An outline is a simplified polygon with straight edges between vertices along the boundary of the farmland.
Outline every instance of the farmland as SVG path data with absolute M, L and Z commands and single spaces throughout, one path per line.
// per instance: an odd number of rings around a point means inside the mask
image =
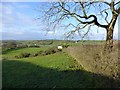
M 93 58 L 98 52 L 94 52 L 92 55 L 91 53 L 97 49 L 99 51 L 102 49 L 99 47 L 97 47 L 95 45 L 99 46 L 99 45 L 104 44 L 104 41 L 86 41 L 82 42 L 80 41 L 76 43 L 74 42 L 76 41 L 71 41 L 51 40 L 36 40 L 32 41 L 5 41 L 0 45 L 3 47 L 2 54 L 2 77 L 2 82 L 3 88 L 54 88 L 89 88 L 100 88 L 115 87 L 119 87 L 118 83 L 120 83 L 118 79 L 114 79 L 113 77 L 108 74 L 104 74 L 98 73 L 102 72 L 97 67 L 96 70 L 91 70 L 91 67 L 90 65 L 95 66 L 95 64 L 92 64 L 88 65 L 90 61 L 86 62 L 85 61 L 86 60 L 91 59 L 91 60 L 91 64 L 96 62 L 92 61 L 94 58 Z M 65 46 L 64 47 L 62 51 L 60 51 L 55 48 L 59 45 Z M 104 62 L 100 62 L 98 57 L 94 60 L 98 60 L 97 64 L 102 65 L 104 68 Z M 24 55 L 29 54 L 29 56 L 25 57 L 16 58 L 16 56 L 20 56 L 21 54 Z M 116 48 L 114 48 L 114 56 L 117 58 Z M 113 69 L 117 70 L 118 69 L 114 67 Z M 84 47 L 80 46 L 82 45 L 86 45 Z M 85 59 L 83 63 L 82 59 Z M 90 45 L 91 45 L 93 46 L 92 49 Z M 96 48 L 96 49 L 94 48 L 93 49 L 94 45 Z M 114 64 L 112 61 L 113 65 L 111 66 L 114 66 Z M 92 68 L 92 69 L 96 69 L 94 68 Z M 99 59 L 102 60 L 104 59 Z M 95 71 L 99 71 L 100 72 Z

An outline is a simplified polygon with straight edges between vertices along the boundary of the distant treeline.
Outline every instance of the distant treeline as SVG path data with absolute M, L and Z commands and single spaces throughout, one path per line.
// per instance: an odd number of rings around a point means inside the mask
M 44 45 L 50 45 L 54 46 L 61 45 L 66 45 L 66 44 L 70 46 L 72 44 L 80 42 L 80 43 L 83 42 L 88 43 L 101 42 L 105 42 L 102 40 L 75 40 L 77 41 L 73 40 L 2 40 L 0 43 L 0 47 L 2 47 L 2 51 L 4 51 L 14 49 L 24 48 L 31 47 L 40 47 Z
M 72 41 L 68 40 L 70 41 L 66 40 L 3 40 L 0 45 L 2 48 L 2 50 L 3 52 L 7 50 L 16 49 L 22 48 L 33 47 L 38 47 L 38 48 L 44 45 L 54 45 L 52 46 L 60 45 L 68 43 L 73 43 L 76 41 Z

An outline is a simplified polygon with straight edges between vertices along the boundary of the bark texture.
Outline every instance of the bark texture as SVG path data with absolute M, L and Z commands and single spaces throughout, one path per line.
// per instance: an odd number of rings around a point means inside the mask
M 113 44 L 113 36 L 114 28 L 118 15 L 115 14 L 115 16 L 114 14 L 111 21 L 106 29 L 107 33 L 106 38 L 105 51 L 110 52 L 108 53 L 112 52 Z

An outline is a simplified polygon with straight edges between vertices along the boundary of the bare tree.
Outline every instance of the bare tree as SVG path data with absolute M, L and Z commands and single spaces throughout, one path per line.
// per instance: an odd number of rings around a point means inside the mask
M 59 2 L 50 2 L 49 6 L 48 6 L 47 10 L 44 11 L 44 16 L 46 21 L 49 22 L 49 25 L 53 25 L 54 28 L 57 25 L 65 23 L 65 21 L 69 20 L 68 21 L 67 25 L 65 25 L 65 27 L 70 29 L 70 28 L 74 29 L 67 33 L 67 35 L 68 37 L 75 32 L 78 32 L 80 35 L 80 31 L 83 30 L 84 32 L 85 28 L 88 28 L 88 30 L 84 35 L 83 37 L 89 33 L 91 26 L 95 26 L 103 28 L 106 30 L 106 39 L 105 50 L 109 52 L 113 51 L 112 50 L 113 44 L 113 37 L 114 27 L 118 17 L 120 13 L 120 5 L 119 7 L 120 1 L 116 0 L 112 0 L 108 1 L 107 0 L 105 1 L 93 1 L 81 2 L 83 1 L 75 2 L 76 1 L 68 2 L 63 1 Z M 71 21 L 71 22 L 69 21 L 70 19 Z M 73 20 L 75 21 L 72 21 Z

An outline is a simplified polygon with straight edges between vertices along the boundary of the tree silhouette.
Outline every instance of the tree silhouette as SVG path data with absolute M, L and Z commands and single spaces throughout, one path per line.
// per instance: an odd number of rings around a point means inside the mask
M 111 52 L 113 47 L 113 35 L 115 24 L 120 13 L 120 1 L 116 0 L 104 1 L 93 1 L 81 2 L 83 1 L 75 2 L 74 0 L 71 2 L 67 2 L 63 1 L 57 2 L 51 2 L 47 9 L 44 12 L 45 21 L 46 19 L 49 23 L 49 25 L 53 25 L 51 26 L 55 27 L 60 24 L 64 23 L 64 21 L 71 19 L 73 19 L 77 22 L 75 23 L 71 21 L 66 25 L 64 26 L 67 28 L 74 28 L 74 30 L 72 30 L 68 33 L 65 35 L 68 37 L 72 34 L 76 32 L 80 33 L 81 30 L 85 30 L 86 27 L 88 27 L 88 31 L 85 33 L 83 37 L 89 33 L 91 26 L 95 26 L 103 28 L 106 30 L 106 38 L 105 51 Z M 99 22 L 102 21 L 102 23 Z M 101 16 L 101 20 L 100 18 Z M 93 11 L 94 10 L 96 11 Z

